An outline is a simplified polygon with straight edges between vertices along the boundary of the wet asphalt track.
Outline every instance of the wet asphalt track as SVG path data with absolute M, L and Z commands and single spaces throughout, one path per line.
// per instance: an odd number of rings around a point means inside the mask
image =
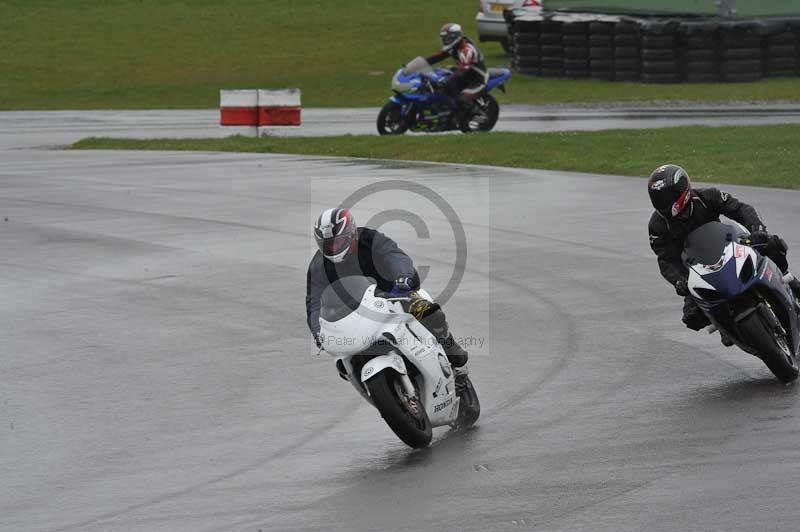
M 647 201 L 641 179 L 553 172 L 258 155 L 64 151 L 0 149 L 0 250 L 0 531 L 325 531 L 329 530 L 576 531 L 796 531 L 800 488 L 800 390 L 778 384 L 759 361 L 708 336 L 689 332 L 679 324 L 681 302 L 661 279 L 646 241 Z M 455 437 L 440 429 L 430 450 L 410 451 L 397 440 L 374 411 L 337 377 L 331 360 L 314 356 L 304 321 L 305 268 L 314 248 L 308 230 L 318 211 L 375 180 L 402 180 L 424 185 L 445 197 L 467 229 L 468 257 L 460 289 L 445 307 L 456 335 L 484 340 L 472 349 L 472 375 L 485 410 L 475 430 Z M 393 222 L 386 227 L 429 273 L 425 286 L 436 294 L 450 277 L 455 250 L 449 224 L 425 199 L 398 192 L 377 194 L 354 209 L 361 222 L 399 204 L 426 220 L 431 237 L 419 239 L 407 225 Z M 785 236 L 799 261 L 800 192 L 726 187 L 757 205 L 770 229 Z M 20 148 L 18 137 L 3 130 L 3 146 Z M 60 142 L 41 136 L 33 146 Z
M 775 103 L 765 104 L 734 102 L 719 104 L 691 104 L 679 102 L 644 103 L 569 106 L 561 105 L 503 105 L 496 130 L 510 132 L 540 132 L 586 130 L 658 128 L 686 125 L 726 126 L 731 125 L 762 125 L 800 122 L 800 103 Z M 246 133 L 249 128 L 220 128 L 218 109 L 194 110 L 80 111 L 32 111 L 0 112 L 0 146 L 11 147 L 67 144 L 88 136 L 132 137 L 137 138 L 170 137 L 214 138 L 230 135 L 232 131 Z M 375 124 L 379 108 L 337 109 L 312 109 L 302 110 L 302 125 L 298 127 L 263 127 L 260 134 L 278 136 L 377 135 Z

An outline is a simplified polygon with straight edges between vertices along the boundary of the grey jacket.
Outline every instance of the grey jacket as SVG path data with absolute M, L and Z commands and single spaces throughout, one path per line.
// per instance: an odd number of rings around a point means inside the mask
M 393 240 L 380 232 L 369 228 L 361 227 L 358 231 L 358 249 L 356 254 L 350 254 L 341 264 L 325 260 L 320 251 L 316 252 L 310 263 L 307 276 L 306 310 L 309 329 L 315 337 L 319 332 L 320 299 L 325 288 L 341 277 L 359 275 L 374 278 L 379 289 L 389 291 L 393 286 L 394 280 L 404 276 L 412 279 L 412 288 L 419 289 L 420 279 L 411 259 Z

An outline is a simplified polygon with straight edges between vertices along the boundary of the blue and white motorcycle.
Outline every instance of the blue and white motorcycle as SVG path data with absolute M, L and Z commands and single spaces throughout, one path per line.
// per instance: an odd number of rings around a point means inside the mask
M 484 90 L 473 98 L 473 103 L 469 116 L 464 120 L 459 120 L 449 97 L 444 93 L 435 91 L 433 87 L 453 74 L 451 70 L 440 68 L 433 69 L 425 58 L 417 57 L 395 73 L 392 82 L 392 88 L 395 93 L 382 108 L 377 118 L 377 128 L 380 135 L 393 135 L 402 134 L 409 130 L 415 132 L 439 132 L 453 130 L 460 130 L 466 133 L 490 131 L 495 125 L 499 116 L 499 103 L 490 93 L 495 87 L 505 92 L 504 84 L 511 75 L 510 69 L 501 68 L 488 68 L 489 79 Z
M 683 260 L 689 270 L 688 287 L 693 298 L 712 322 L 710 333 L 718 330 L 743 350 L 761 359 L 778 379 L 786 384 L 798 378 L 797 358 L 800 353 L 800 305 L 787 283 L 793 278 L 790 273 L 784 276 L 772 260 L 758 252 L 756 247 L 749 245 L 749 233 L 740 226 L 711 222 L 698 228 L 688 235 L 684 245 Z

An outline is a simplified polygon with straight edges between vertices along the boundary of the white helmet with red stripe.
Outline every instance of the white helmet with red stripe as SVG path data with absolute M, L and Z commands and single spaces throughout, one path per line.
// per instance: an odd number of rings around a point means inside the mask
M 314 235 L 318 246 L 324 258 L 335 263 L 342 262 L 349 253 L 357 248 L 357 227 L 353 216 L 347 209 L 337 208 L 331 208 L 322 212 L 314 225 Z
M 461 41 L 463 37 L 462 29 L 460 25 L 455 23 L 445 23 L 442 27 L 439 34 L 442 45 L 442 51 L 449 51 Z

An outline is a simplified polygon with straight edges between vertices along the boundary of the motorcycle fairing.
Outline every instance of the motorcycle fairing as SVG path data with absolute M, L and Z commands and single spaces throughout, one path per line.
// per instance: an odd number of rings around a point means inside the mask
M 362 396 L 371 402 L 363 387 L 362 382 L 389 368 L 393 369 L 402 374 L 408 374 L 408 364 L 412 365 L 416 370 L 415 380 L 424 406 L 432 426 L 452 425 L 456 422 L 460 399 L 456 396 L 454 376 L 441 346 L 431 332 L 404 310 L 401 302 L 381 297 L 375 295 L 376 284 L 365 290 L 356 309 L 346 316 L 332 323 L 320 318 L 321 332 L 325 338 L 352 338 L 353 341 L 328 342 L 324 344 L 325 350 L 342 361 L 350 376 L 349 380 Z M 382 354 L 370 359 L 361 370 L 360 379 L 353 375 L 352 356 L 369 351 L 370 345 L 364 338 L 379 339 L 385 350 Z M 370 375 L 365 375 L 365 368 L 374 367 Z M 430 299 L 427 293 L 420 290 L 422 297 Z M 398 357 L 402 364 L 398 363 L 394 356 Z M 443 365 L 449 366 L 446 373 Z
M 502 85 L 509 79 L 511 75 L 511 71 L 505 68 L 497 69 L 489 68 L 489 77 L 485 91 L 489 91 L 499 86 L 503 89 Z
M 371 359 L 362 367 L 361 374 L 361 382 L 365 382 L 385 369 L 390 368 L 403 375 L 407 375 L 407 370 L 404 362 L 401 356 L 395 353 L 391 353 L 385 355 L 377 356 Z
M 693 298 L 717 327 L 725 331 L 743 350 L 756 354 L 752 350 L 727 324 L 735 329 L 735 323 L 744 318 L 752 312 L 759 310 L 755 300 L 731 319 L 725 315 L 731 304 L 744 295 L 752 292 L 773 295 L 769 300 L 779 306 L 775 308 L 781 324 L 789 336 L 789 345 L 795 355 L 800 351 L 800 330 L 793 296 L 788 287 L 784 284 L 780 270 L 772 260 L 757 253 L 753 248 L 731 241 L 726 247 L 720 261 L 712 265 L 695 264 L 690 266 L 688 285 Z M 746 266 L 748 261 L 756 265 L 750 278 L 743 282 L 741 278 L 742 271 Z M 701 296 L 698 290 L 714 290 L 719 297 L 714 299 Z
M 711 308 L 725 301 L 736 297 L 748 290 L 758 279 L 756 272 L 756 266 L 759 262 L 759 255 L 751 248 L 731 241 L 725 248 L 723 253 L 718 262 L 712 265 L 694 264 L 690 266 L 688 284 L 691 293 L 703 307 Z M 744 281 L 741 277 L 742 272 L 748 264 L 748 260 L 753 273 Z M 717 293 L 718 297 L 712 299 L 710 290 Z

